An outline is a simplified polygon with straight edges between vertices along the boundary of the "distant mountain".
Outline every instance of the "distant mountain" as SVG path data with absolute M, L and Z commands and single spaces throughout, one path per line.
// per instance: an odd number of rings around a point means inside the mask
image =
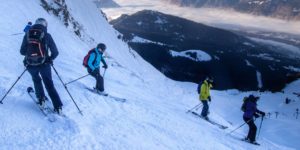
M 287 19 L 291 19 L 300 20 L 300 0 L 165 0 L 165 1 L 182 6 L 195 7 L 208 7 L 227 8 L 231 8 L 238 11 L 257 15 L 261 15 L 280 18 Z
M 259 90 L 257 89 L 277 91 L 284 87 L 288 80 L 295 80 L 287 77 L 290 74 L 294 74 L 300 66 L 299 59 L 295 54 L 290 55 L 279 47 L 269 47 L 251 40 L 243 36 L 221 29 L 211 27 L 188 20 L 154 11 L 144 10 L 129 16 L 124 14 L 118 19 L 111 21 L 112 26 L 123 34 L 123 39 L 146 60 L 167 76 L 176 80 L 198 82 L 202 80 L 207 74 L 214 76 L 216 83 L 215 87 L 218 89 L 230 89 L 234 88 L 242 90 Z
M 112 0 L 94 0 L 94 4 L 95 3 L 97 7 L 102 8 L 115 8 L 120 7 L 117 3 Z

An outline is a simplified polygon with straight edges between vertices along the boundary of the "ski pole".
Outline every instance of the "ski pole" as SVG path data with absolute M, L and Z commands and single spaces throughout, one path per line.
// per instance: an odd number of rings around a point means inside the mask
M 240 125 L 240 126 L 228 133 L 226 134 L 228 135 L 234 132 L 238 129 L 240 128 L 251 121 L 252 120 L 254 119 L 249 119 L 248 121 Z
M 106 71 L 106 69 L 105 69 L 103 74 L 103 78 L 104 78 Z
M 262 116 L 260 126 L 258 131 L 257 138 L 258 139 L 262 125 L 263 120 L 264 116 L 263 118 Z
M 3 101 L 8 94 L 15 85 L 20 79 L 27 70 L 27 67 L 17 79 L 7 92 L 1 100 L 0 103 L 3 104 Z
M 186 113 L 188 113 L 195 109 L 196 108 L 201 107 L 201 103 L 197 105 L 187 111 Z
M 23 34 L 23 32 L 19 32 L 21 33 L 17 33 L 11 34 L 11 36 Z
M 87 76 L 91 74 L 86 74 L 88 75 L 85 75 L 76 79 L 69 82 L 64 85 L 66 85 L 70 84 L 81 79 L 86 77 Z
M 83 113 L 82 112 L 76 103 L 72 96 L 67 88 L 67 87 L 62 80 L 58 73 L 53 64 L 51 64 L 52 67 L 60 80 L 66 90 L 73 102 L 77 108 L 80 114 L 83 116 Z
M 195 109 L 196 111 L 204 105 L 201 103 L 200 104 L 202 105 L 200 105 Z

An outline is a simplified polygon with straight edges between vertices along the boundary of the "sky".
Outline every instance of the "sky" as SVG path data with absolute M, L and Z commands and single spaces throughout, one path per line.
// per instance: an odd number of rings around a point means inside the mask
M 299 92 L 300 80 L 287 86 L 284 93 L 260 93 L 255 91 L 244 93 L 234 90 L 220 91 L 212 90 L 212 101 L 210 105 L 210 118 L 229 127 L 225 130 L 220 129 L 186 112 L 186 111 L 199 103 L 196 84 L 185 82 L 177 82 L 167 78 L 134 52 L 130 52 L 127 45 L 117 38 L 117 33 L 101 15 L 91 0 L 66 0 L 71 15 L 82 25 L 83 33 L 96 40 L 92 42 L 78 38 L 70 28 L 66 28 L 61 20 L 45 11 L 36 0 L 21 1 L 17 0 L 1 2 L 0 9 L 1 16 L 0 23 L 0 93 L 2 97 L 24 69 L 22 61 L 23 57 L 18 52 L 24 34 L 12 35 L 21 32 L 29 20 L 33 21 L 39 17 L 44 17 L 48 22 L 48 31 L 52 36 L 59 50 L 59 55 L 54 61 L 54 66 L 64 82 L 68 82 L 86 74 L 86 70 L 82 65 L 82 61 L 87 52 L 99 42 L 104 42 L 107 46 L 107 52 L 110 57 L 105 59 L 109 66 L 104 77 L 105 89 L 109 94 L 128 99 L 124 104 L 107 97 L 103 97 L 90 92 L 87 88 L 92 88 L 96 82 L 91 76 L 68 85 L 68 89 L 84 114 L 81 116 L 54 71 L 52 75 L 55 86 L 64 104 L 63 111 L 67 118 L 56 116 L 58 120 L 50 123 L 42 114 L 26 93 L 27 87 L 33 86 L 30 75 L 26 72 L 8 95 L 0 106 L 0 149 L 19 150 L 45 149 L 76 150 L 93 150 L 97 149 L 114 150 L 139 150 L 144 149 L 167 150 L 179 150 L 183 149 L 194 150 L 209 150 L 213 149 L 232 150 L 295 150 L 300 149 L 299 139 L 300 123 L 295 117 L 295 109 L 300 105 L 300 99 L 291 93 Z M 264 121 L 258 140 L 261 146 L 254 146 L 239 140 L 244 137 L 248 130 L 245 125 L 231 135 L 227 134 L 243 123 L 242 116 L 240 109 L 243 97 L 251 94 L 260 95 L 259 108 L 272 115 Z M 290 105 L 284 104 L 284 100 L 287 96 L 293 100 Z M 280 113 L 278 118 L 274 117 L 276 112 Z M 261 122 L 257 120 L 257 125 Z
M 209 25 L 223 28 L 227 29 L 240 30 L 247 28 L 247 29 L 281 32 L 290 33 L 300 35 L 299 25 L 300 27 L 300 21 L 295 22 L 293 21 L 286 21 L 278 19 L 271 18 L 259 16 L 255 16 L 234 12 L 235 11 L 217 9 L 207 8 L 196 8 L 180 7 L 173 5 L 167 4 L 159 0 L 140 0 L 136 1 L 128 0 L 113 0 L 121 6 L 120 8 L 103 8 L 103 11 L 108 15 L 110 19 L 114 19 L 118 17 L 122 14 L 131 14 L 144 9 L 155 10 L 165 13 L 185 18 Z

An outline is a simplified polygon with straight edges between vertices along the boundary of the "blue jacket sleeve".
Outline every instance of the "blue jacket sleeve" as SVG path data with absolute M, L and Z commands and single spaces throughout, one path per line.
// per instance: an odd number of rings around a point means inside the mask
M 95 53 L 91 53 L 89 58 L 88 61 L 88 66 L 93 72 L 95 69 L 94 65 L 93 67 L 93 62 L 95 58 Z
M 28 45 L 27 41 L 27 37 L 26 34 L 23 38 L 22 44 L 20 50 L 21 55 L 24 55 L 25 57 L 27 50 L 27 45 Z
M 27 24 L 23 30 L 25 33 L 32 27 L 28 25 Z
M 107 64 L 103 57 L 102 56 L 101 62 L 105 65 L 103 66 L 107 66 Z
M 56 45 L 51 35 L 47 33 L 47 40 L 48 44 L 47 42 L 49 49 L 50 47 L 51 54 L 50 58 L 53 60 L 57 57 L 59 53 L 57 49 Z

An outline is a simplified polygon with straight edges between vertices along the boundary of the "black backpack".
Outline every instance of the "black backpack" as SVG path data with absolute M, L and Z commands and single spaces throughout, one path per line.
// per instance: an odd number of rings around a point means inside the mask
M 249 101 L 249 97 L 244 97 L 242 107 L 241 105 L 241 109 L 244 113 L 246 110 L 246 103 Z
M 46 49 L 45 51 L 46 46 L 42 44 L 42 40 L 43 41 L 45 36 L 45 32 L 41 29 L 35 29 L 31 28 L 27 33 L 27 40 L 28 44 L 27 51 L 25 59 L 27 64 L 33 66 L 35 66 L 40 65 L 44 63 L 46 59 Z

